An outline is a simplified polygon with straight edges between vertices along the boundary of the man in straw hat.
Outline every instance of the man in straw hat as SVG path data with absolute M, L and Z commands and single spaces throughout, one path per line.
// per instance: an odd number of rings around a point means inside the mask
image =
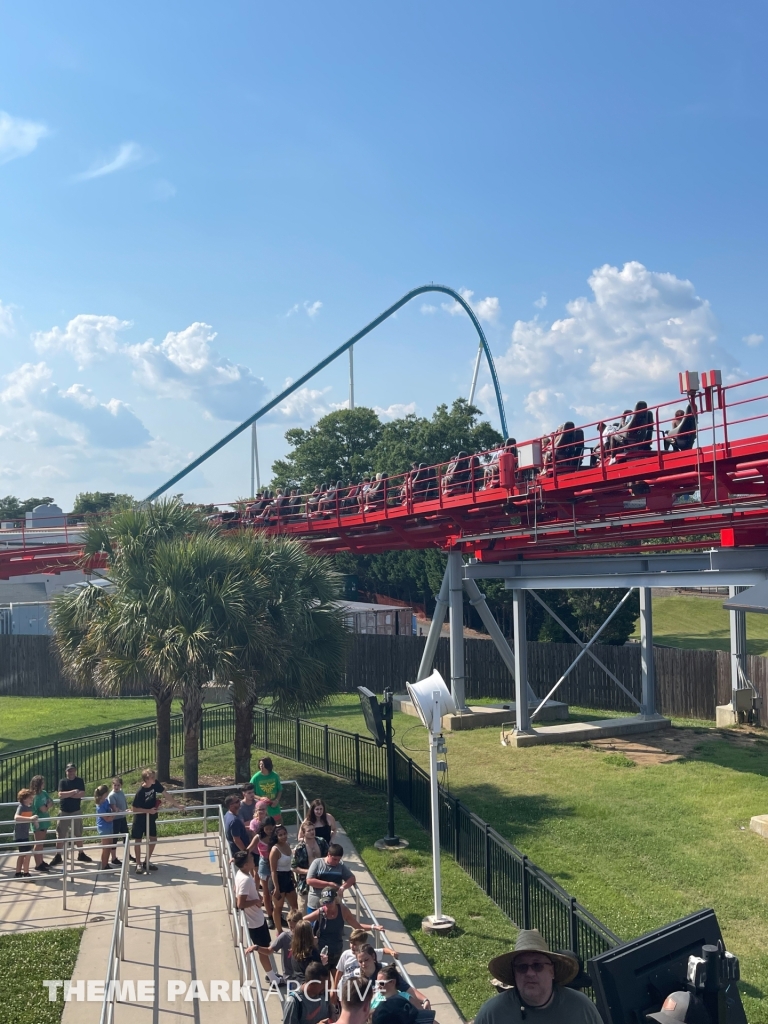
M 514 1024 L 525 1021 L 534 1021 L 538 1024 L 603 1024 L 595 1005 L 582 992 L 566 987 L 579 973 L 578 960 L 570 954 L 551 952 L 539 931 L 533 929 L 519 931 L 514 951 L 495 958 L 488 964 L 489 972 L 496 979 L 509 987 L 483 1004 L 475 1018 L 475 1024 Z

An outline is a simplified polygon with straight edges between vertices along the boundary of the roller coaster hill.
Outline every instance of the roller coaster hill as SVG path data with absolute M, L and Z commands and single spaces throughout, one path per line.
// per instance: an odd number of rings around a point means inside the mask
M 462 452 L 446 464 L 418 467 L 394 476 L 383 473 L 370 482 L 316 487 L 311 494 L 281 493 L 251 502 L 244 508 L 223 511 L 213 518 L 227 527 L 253 529 L 301 538 L 316 552 L 370 554 L 392 550 L 434 548 L 461 552 L 482 562 L 565 556 L 692 550 L 768 544 L 768 433 L 753 433 L 756 427 L 768 428 L 768 376 L 723 386 L 719 371 L 680 373 L 680 397 L 652 407 L 641 401 L 615 418 L 578 426 L 569 421 L 547 435 L 520 442 L 511 437 L 500 449 L 477 453 Z

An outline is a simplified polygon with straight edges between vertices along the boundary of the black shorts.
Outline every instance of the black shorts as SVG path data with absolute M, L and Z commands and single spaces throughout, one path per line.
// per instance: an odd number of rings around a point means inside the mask
M 113 828 L 113 835 L 118 836 L 123 835 L 127 835 L 129 831 L 128 825 L 126 817 L 115 817 L 112 822 Z
M 147 817 L 149 817 L 149 831 L 150 837 L 157 837 L 157 831 L 156 815 L 151 814 L 148 816 L 144 813 L 137 813 L 134 817 L 131 830 L 131 837 L 135 840 L 140 840 L 146 835 L 146 829 Z
M 31 842 L 21 842 L 17 844 L 18 846 L 18 854 L 25 854 L 31 852 L 33 849 L 34 844 Z
M 286 872 L 277 872 L 277 878 L 281 894 L 285 895 L 287 893 L 295 891 L 296 887 L 292 871 L 288 871 Z
M 271 936 L 269 928 L 265 921 L 262 925 L 256 928 L 248 928 L 249 933 L 252 943 L 264 947 L 269 947 L 271 940 Z

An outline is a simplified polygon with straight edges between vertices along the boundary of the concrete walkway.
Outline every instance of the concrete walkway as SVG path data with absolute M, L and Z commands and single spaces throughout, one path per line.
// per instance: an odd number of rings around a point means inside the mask
M 201 834 L 158 844 L 153 860 L 159 870 L 147 876 L 130 875 L 130 904 L 120 980 L 154 984 L 155 997 L 145 1002 L 118 1002 L 114 1024 L 244 1024 L 247 1018 L 244 1002 L 211 1001 L 211 981 L 227 982 L 229 994 L 239 975 L 218 861 L 216 838 L 212 836 L 206 849 Z M 72 982 L 95 982 L 103 982 L 112 935 L 118 876 L 117 872 L 72 879 L 66 912 L 62 909 L 61 876 L 40 877 L 23 883 L 4 874 L 0 879 L 0 934 L 43 929 L 86 925 Z M 439 1024 L 463 1024 L 462 1019 L 428 963 L 366 868 L 341 827 L 337 836 L 360 889 L 416 987 L 430 999 Z M 84 1001 L 73 998 L 64 1008 L 62 1024 L 98 1024 L 102 1000 Z M 282 1022 L 282 1000 L 273 994 L 266 1001 L 270 1024 Z M 185 1000 L 187 986 L 196 979 L 201 982 L 208 999 Z M 168 982 L 184 983 L 185 993 L 168 1001 Z M 354 911 L 354 897 L 348 894 L 347 905 Z

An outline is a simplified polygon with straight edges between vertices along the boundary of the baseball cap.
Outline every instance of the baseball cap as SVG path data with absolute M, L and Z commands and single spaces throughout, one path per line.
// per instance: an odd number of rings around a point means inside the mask
M 336 897 L 336 893 L 333 889 L 329 888 L 325 888 L 321 890 L 319 904 L 326 904 L 333 903 Z
M 670 993 L 664 1001 L 660 1011 L 646 1016 L 663 1024 L 677 1024 L 677 1022 L 684 1022 L 684 1024 L 711 1024 L 709 1016 L 702 1002 L 695 994 L 688 991 L 677 991 Z
M 65 766 L 65 770 L 73 769 L 77 770 L 77 765 L 73 763 L 69 763 Z

